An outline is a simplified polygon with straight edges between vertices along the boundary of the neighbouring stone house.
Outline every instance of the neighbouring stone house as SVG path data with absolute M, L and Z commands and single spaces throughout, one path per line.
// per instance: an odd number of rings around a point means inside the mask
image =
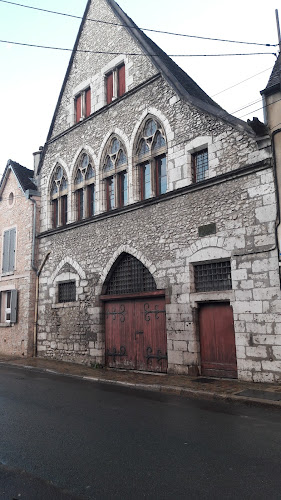
M 0 207 L 1 265 L 0 290 L 1 307 L 0 332 L 0 354 L 29 356 L 33 354 L 35 307 L 36 269 L 36 256 L 38 244 L 36 240 L 36 232 L 39 222 L 40 198 L 34 178 L 34 172 L 9 159 L 0 184 Z
M 279 381 L 281 377 L 281 304 L 278 251 L 276 239 L 277 206 L 274 165 L 270 137 L 265 126 L 255 127 L 233 117 L 216 104 L 209 96 L 133 23 L 113 0 L 89 0 L 58 101 L 39 167 L 41 178 L 41 229 L 39 237 L 39 263 L 49 256 L 41 272 L 39 290 L 38 352 L 40 356 L 109 367 L 188 374 L 202 374 L 256 381 Z

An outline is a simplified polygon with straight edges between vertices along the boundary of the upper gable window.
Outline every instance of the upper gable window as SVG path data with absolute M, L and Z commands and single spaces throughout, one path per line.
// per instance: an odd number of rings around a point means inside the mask
M 66 174 L 63 168 L 59 165 L 57 165 L 52 178 L 51 187 L 51 191 L 52 217 L 52 224 L 53 228 L 66 225 L 68 217 L 67 202 L 68 183 Z
M 206 174 L 208 170 L 209 166 L 208 157 L 208 149 L 204 149 L 192 154 L 192 178 L 193 182 L 198 182 L 202 181 L 206 178 Z
M 16 241 L 16 228 L 14 228 L 4 231 L 3 237 L 2 264 L 2 273 L 13 273 L 15 268 L 15 263 Z
M 127 161 L 127 154 L 124 146 L 120 140 L 116 137 L 113 137 L 110 142 L 106 151 L 103 169 L 103 175 L 105 190 L 106 210 L 110 210 L 127 205 L 128 201 L 128 184 Z
M 167 191 L 167 177 L 166 160 L 167 146 L 164 132 L 160 124 L 154 119 L 150 118 L 145 122 L 139 137 L 137 148 L 137 159 L 139 175 L 140 199 L 146 199 L 163 194 Z
M 75 98 L 75 122 L 77 123 L 91 115 L 91 91 L 90 87 L 78 94 Z
M 82 153 L 79 158 L 74 181 L 75 189 L 76 220 L 81 220 L 85 218 L 93 216 L 95 213 L 95 171 L 91 159 L 87 153 Z
M 108 105 L 114 100 L 124 95 L 126 91 L 125 70 L 125 64 L 122 64 L 106 75 L 106 101 Z

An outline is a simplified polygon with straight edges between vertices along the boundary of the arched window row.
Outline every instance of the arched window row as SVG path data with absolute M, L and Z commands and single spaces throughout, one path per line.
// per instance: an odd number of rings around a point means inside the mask
M 102 163 L 99 175 L 97 169 L 88 153 L 83 151 L 78 158 L 70 184 L 63 166 L 57 165 L 51 180 L 51 190 L 50 195 L 52 207 L 52 227 L 64 226 L 68 221 L 68 208 L 72 208 L 72 219 L 77 221 L 94 216 L 98 212 L 105 210 L 108 211 L 126 206 L 129 201 L 128 160 L 128 153 L 120 137 L 113 135 L 107 143 L 102 158 Z M 167 189 L 167 178 L 166 163 L 167 145 L 164 131 L 160 123 L 153 118 L 149 118 L 144 123 L 139 133 L 133 156 L 133 182 L 137 199 L 146 199 L 163 194 Z M 96 192 L 99 187 L 99 210 L 96 205 L 97 199 Z M 72 186 L 72 198 L 68 195 L 69 185 Z M 101 208 L 102 200 L 104 200 L 103 207 Z

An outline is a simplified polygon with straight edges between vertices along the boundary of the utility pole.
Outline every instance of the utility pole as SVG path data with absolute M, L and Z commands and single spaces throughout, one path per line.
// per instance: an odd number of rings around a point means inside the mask
M 279 16 L 278 9 L 275 9 L 276 20 L 277 26 L 278 38 L 279 48 L 279 52 L 281 52 L 281 38 L 280 29 Z

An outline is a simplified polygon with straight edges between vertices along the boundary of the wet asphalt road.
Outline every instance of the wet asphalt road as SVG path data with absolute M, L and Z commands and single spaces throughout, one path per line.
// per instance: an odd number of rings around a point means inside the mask
M 18 499 L 23 500 L 71 500 L 76 496 L 87 499 L 262 499 L 281 499 L 281 410 L 252 407 L 234 404 L 199 401 L 165 395 L 135 391 L 100 385 L 73 378 L 2 366 L 0 370 L 0 417 L 1 429 L 0 452 L 0 498 L 4 500 Z

